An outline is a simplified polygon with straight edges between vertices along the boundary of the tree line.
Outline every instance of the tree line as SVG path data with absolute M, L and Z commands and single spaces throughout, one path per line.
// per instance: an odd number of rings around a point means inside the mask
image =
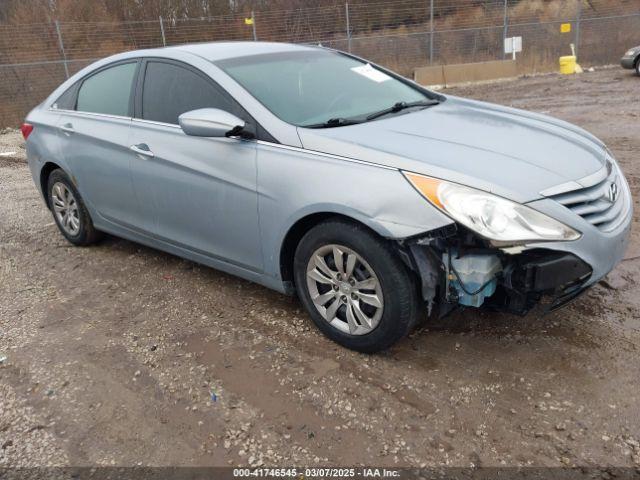
M 310 9 L 344 5 L 345 0 L 3 0 L 0 4 L 0 24 L 14 24 L 47 23 L 56 20 L 63 22 L 89 22 L 155 20 L 160 16 L 169 20 L 218 16 L 234 14 L 248 14 L 252 11 L 268 11 Z M 402 12 L 398 12 L 398 2 L 378 0 L 348 0 L 350 5 L 356 7 L 374 3 L 375 16 L 379 18 L 393 18 L 400 22 L 411 22 L 411 16 L 406 7 L 415 7 L 416 12 L 428 11 L 428 2 L 424 0 L 402 0 Z M 457 1 L 450 1 L 437 0 L 440 5 L 446 4 L 446 7 L 439 7 L 437 13 L 440 17 L 458 11 Z M 460 8 L 478 7 L 487 4 L 495 5 L 496 0 L 465 0 Z M 509 0 L 510 4 L 516 4 L 522 0 Z

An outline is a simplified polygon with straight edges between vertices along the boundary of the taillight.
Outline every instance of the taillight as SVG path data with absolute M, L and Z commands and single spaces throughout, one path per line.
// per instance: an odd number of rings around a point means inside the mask
M 35 127 L 31 124 L 27 123 L 23 123 L 20 128 L 23 136 L 26 141 L 28 137 L 32 132 Z

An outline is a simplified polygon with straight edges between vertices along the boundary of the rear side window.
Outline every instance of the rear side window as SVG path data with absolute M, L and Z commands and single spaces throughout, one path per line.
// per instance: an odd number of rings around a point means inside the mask
M 147 63 L 142 96 L 142 119 L 171 124 L 178 124 L 178 118 L 182 113 L 201 108 L 218 108 L 239 115 L 238 108 L 226 93 L 202 76 L 188 69 L 169 63 L 152 61 Z
M 78 94 L 76 110 L 86 112 L 106 114 L 121 116 L 129 116 L 131 92 L 137 64 L 133 62 L 108 68 L 88 77 L 81 85 Z
M 77 83 L 71 87 L 64 92 L 52 106 L 56 109 L 75 110 L 76 95 L 78 87 Z

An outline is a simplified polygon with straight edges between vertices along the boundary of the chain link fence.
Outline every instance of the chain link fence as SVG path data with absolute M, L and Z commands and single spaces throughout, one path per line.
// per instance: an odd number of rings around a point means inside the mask
M 97 59 L 126 50 L 167 46 L 190 42 L 230 40 L 257 40 L 320 44 L 359 55 L 410 77 L 416 67 L 504 59 L 504 39 L 520 35 L 523 39 L 523 51 L 517 58 L 518 72 L 530 73 L 556 70 L 559 56 L 570 54 L 570 44 L 575 44 L 582 65 L 598 65 L 616 63 L 624 51 L 640 41 L 640 2 L 636 0 L 485 0 L 398 0 L 393 2 L 343 4 L 326 7 L 280 11 L 269 10 L 197 19 L 167 19 L 121 22 L 59 22 L 24 25 L 0 25 L 0 126 L 18 125 L 29 110 L 39 103 L 66 78 Z

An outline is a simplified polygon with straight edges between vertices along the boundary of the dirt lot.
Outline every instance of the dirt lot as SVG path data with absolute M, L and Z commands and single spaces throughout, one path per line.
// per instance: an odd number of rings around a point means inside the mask
M 426 326 L 383 355 L 367 356 L 342 349 L 318 334 L 295 300 L 202 266 L 112 237 L 93 248 L 72 248 L 58 233 L 31 180 L 16 133 L 0 136 L 0 152 L 19 151 L 0 160 L 0 466 L 69 465 L 341 465 L 420 466 L 583 465 L 640 466 L 640 360 L 638 354 L 640 343 L 640 231 L 638 227 L 640 188 L 640 111 L 637 104 L 640 79 L 616 68 L 569 78 L 544 76 L 497 84 L 452 89 L 448 92 L 555 115 L 586 128 L 607 142 L 625 170 L 635 197 L 635 230 L 625 260 L 608 278 L 570 307 L 545 317 L 533 313 L 525 317 L 464 312 Z

